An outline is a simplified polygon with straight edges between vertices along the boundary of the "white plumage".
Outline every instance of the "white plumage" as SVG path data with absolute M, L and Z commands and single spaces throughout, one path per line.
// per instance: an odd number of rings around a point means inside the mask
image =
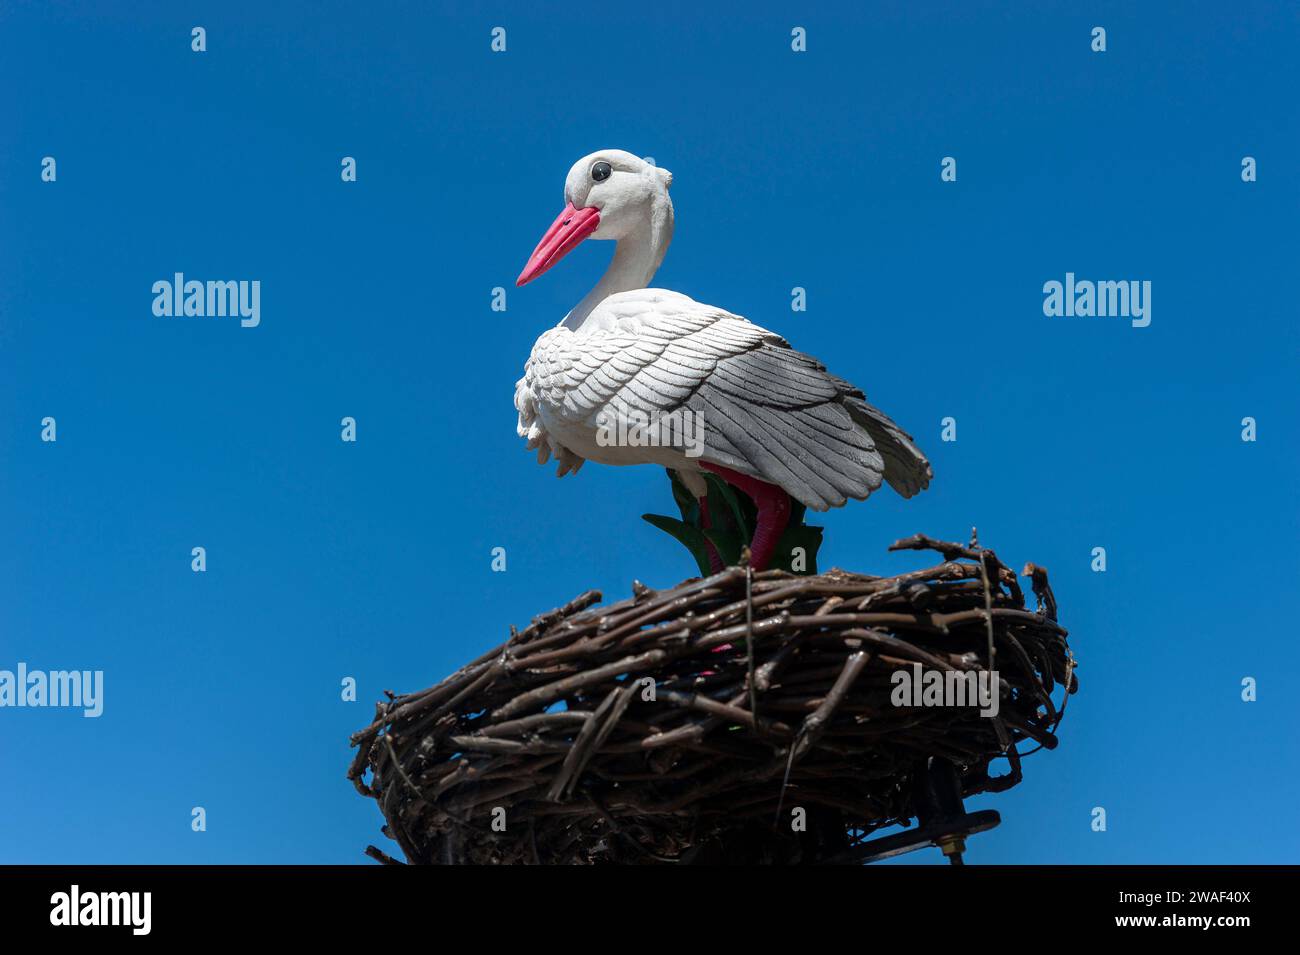
M 561 475 L 577 470 L 586 459 L 608 464 L 656 464 L 676 469 L 696 494 L 705 493 L 700 467 L 707 462 L 777 486 L 815 511 L 841 505 L 849 498 L 865 498 L 884 481 L 908 498 L 929 484 L 931 467 L 908 435 L 867 402 L 859 389 L 828 372 L 820 362 L 794 350 L 781 336 L 728 312 L 669 290 L 646 288 L 671 240 L 673 215 L 667 189 L 672 176 L 626 152 L 604 149 L 577 162 L 566 180 L 567 207 L 539 245 L 520 279 L 521 285 L 540 274 L 586 236 L 618 240 L 614 261 L 600 283 L 564 321 L 538 338 L 515 390 L 518 430 L 543 463 L 555 456 Z M 703 454 L 690 458 L 682 447 L 612 445 L 599 440 L 601 422 L 619 415 L 661 416 L 686 411 L 702 424 Z

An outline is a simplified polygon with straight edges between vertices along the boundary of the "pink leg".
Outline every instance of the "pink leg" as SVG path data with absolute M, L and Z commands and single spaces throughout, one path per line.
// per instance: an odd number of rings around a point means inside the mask
M 705 462 L 701 462 L 703 468 L 719 476 L 742 491 L 753 500 L 757 508 L 758 523 L 751 546 L 751 566 L 756 570 L 763 570 L 771 560 L 779 540 L 786 528 L 791 510 L 790 497 L 783 489 L 724 467 Z
M 714 574 L 719 573 L 725 569 L 723 562 L 712 542 L 706 539 L 705 544 L 709 559 L 710 571 Z M 707 529 L 711 528 L 711 521 L 708 508 L 707 495 L 698 499 L 700 510 L 702 528 Z

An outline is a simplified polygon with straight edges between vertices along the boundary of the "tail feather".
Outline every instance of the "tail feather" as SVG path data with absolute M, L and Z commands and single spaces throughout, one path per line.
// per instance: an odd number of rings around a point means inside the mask
M 881 411 L 868 403 L 863 393 L 850 383 L 835 377 L 834 381 L 845 391 L 842 401 L 855 422 L 865 429 L 875 444 L 884 461 L 884 479 L 903 498 L 909 498 L 927 488 L 933 476 L 931 465 L 911 437 Z

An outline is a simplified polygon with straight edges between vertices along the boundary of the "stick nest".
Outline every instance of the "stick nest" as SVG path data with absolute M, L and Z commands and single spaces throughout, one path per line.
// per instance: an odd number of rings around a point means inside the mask
M 913 768 L 932 755 L 956 764 L 964 796 L 1010 788 L 1021 780 L 1021 745 L 1053 749 L 1068 694 L 1078 690 L 1073 661 L 1044 570 L 1026 565 L 1038 606 L 1029 611 L 1016 575 L 989 550 L 916 536 L 890 548 L 938 551 L 941 564 L 888 578 L 835 571 L 808 577 L 736 567 L 659 592 L 635 583 L 632 598 L 603 608 L 593 590 L 546 614 L 433 687 L 379 703 L 375 721 L 351 738 L 358 751 L 348 774 L 359 791 L 379 802 L 389 834 L 411 863 L 627 863 L 703 861 L 706 847 L 726 846 L 725 859 L 747 853 L 750 861 L 851 861 L 855 844 L 878 827 L 906 823 L 915 814 L 910 791 Z M 999 716 L 980 716 L 977 706 L 894 706 L 895 670 L 988 670 L 991 645 L 1000 682 Z M 818 822 L 823 840 L 791 846 L 789 815 L 800 807 Z M 1005 757 L 1008 772 L 990 776 L 990 761 Z M 383 862 L 395 861 L 372 846 L 366 852 Z

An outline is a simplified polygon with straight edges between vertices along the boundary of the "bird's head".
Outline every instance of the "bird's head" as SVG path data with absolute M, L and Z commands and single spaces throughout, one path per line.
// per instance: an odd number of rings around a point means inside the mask
M 517 286 L 522 286 L 546 271 L 586 238 L 619 240 L 648 226 L 671 229 L 673 212 L 668 190 L 673 178 L 670 172 L 623 150 L 606 149 L 585 156 L 572 166 L 566 177 L 564 195 L 567 205 L 540 240 L 517 280 Z

